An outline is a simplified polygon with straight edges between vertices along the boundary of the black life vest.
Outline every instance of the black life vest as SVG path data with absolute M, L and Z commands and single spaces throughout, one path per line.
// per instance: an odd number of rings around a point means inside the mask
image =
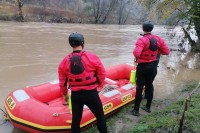
M 73 53 L 69 55 L 70 61 L 70 71 L 68 77 L 68 82 L 70 86 L 84 86 L 93 84 L 97 83 L 97 78 L 95 74 L 95 72 L 91 71 L 90 73 L 88 70 L 84 60 L 82 60 L 82 56 L 84 52 L 85 51 L 82 51 L 78 53 Z
M 147 62 L 150 61 L 156 60 L 158 53 L 158 43 L 155 37 L 153 35 L 151 38 L 147 37 L 149 40 L 149 44 L 150 42 L 148 49 L 142 51 L 141 55 L 138 59 L 138 63 L 140 60 L 146 60 Z

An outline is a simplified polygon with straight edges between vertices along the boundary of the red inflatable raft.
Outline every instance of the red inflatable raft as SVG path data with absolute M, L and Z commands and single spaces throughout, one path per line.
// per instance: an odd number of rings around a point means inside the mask
M 63 105 L 63 98 L 61 95 L 59 86 L 57 82 L 50 82 L 39 85 L 27 87 L 25 88 L 16 90 L 10 93 L 7 97 L 4 104 L 7 112 L 9 116 L 10 120 L 14 127 L 33 133 L 51 132 L 70 132 L 72 115 L 71 114 L 68 105 Z M 104 113 L 106 116 L 116 111 L 121 108 L 135 99 L 135 92 L 136 94 L 135 86 L 129 81 L 130 77 L 131 70 L 135 69 L 133 65 L 127 64 L 123 64 L 111 67 L 106 70 L 107 76 L 102 87 L 97 89 L 102 90 L 99 94 L 103 105 Z M 94 123 L 96 119 L 86 105 L 84 108 L 80 127 L 83 129 Z

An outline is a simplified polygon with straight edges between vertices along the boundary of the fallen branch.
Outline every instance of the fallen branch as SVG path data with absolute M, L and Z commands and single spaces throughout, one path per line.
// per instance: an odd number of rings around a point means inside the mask
M 199 87 L 200 85 L 200 81 L 199 83 L 195 89 L 188 95 L 185 101 L 185 104 L 182 116 L 180 120 L 179 126 L 178 133 L 182 133 L 182 128 L 185 116 L 185 112 L 187 111 L 188 107 L 188 103 L 190 102 L 191 98 L 191 97 Z

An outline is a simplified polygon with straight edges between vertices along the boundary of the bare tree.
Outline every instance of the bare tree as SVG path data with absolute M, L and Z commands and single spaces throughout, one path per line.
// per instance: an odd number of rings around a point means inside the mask
M 46 12 L 47 4 L 47 0 L 39 0 L 37 1 L 39 6 L 41 7 L 39 11 L 38 9 L 39 12 L 41 22 L 42 21 L 44 21 L 47 14 Z
M 109 16 L 111 12 L 114 8 L 117 3 L 118 0 L 111 0 L 111 2 L 107 4 L 109 4 L 109 7 L 107 9 L 107 11 L 106 11 L 102 21 L 101 22 L 102 25 L 106 20 L 108 16 Z
M 132 8 L 132 3 L 133 5 L 132 0 L 120 0 L 118 6 L 118 24 L 125 24 L 128 18 Z
M 93 10 L 94 19 L 96 19 L 94 21 L 96 24 L 99 23 L 101 17 L 103 12 L 103 8 L 105 3 L 104 0 L 94 0 L 92 4 Z
M 24 4 L 26 1 L 27 0 L 16 0 L 18 8 L 18 19 L 16 20 L 23 22 L 24 20 L 24 18 L 22 8 Z
M 118 0 L 95 0 L 92 2 L 92 6 L 94 18 L 94 22 L 97 23 L 101 23 L 101 24 L 105 23 L 105 22 L 112 11 L 116 5 Z

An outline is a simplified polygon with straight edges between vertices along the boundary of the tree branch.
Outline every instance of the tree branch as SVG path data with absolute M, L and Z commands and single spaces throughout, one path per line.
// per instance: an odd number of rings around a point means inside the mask
M 192 47 L 195 46 L 196 46 L 196 42 L 193 40 L 192 39 L 188 32 L 187 31 L 183 26 L 182 28 L 186 37 L 186 39 L 187 37 Z

